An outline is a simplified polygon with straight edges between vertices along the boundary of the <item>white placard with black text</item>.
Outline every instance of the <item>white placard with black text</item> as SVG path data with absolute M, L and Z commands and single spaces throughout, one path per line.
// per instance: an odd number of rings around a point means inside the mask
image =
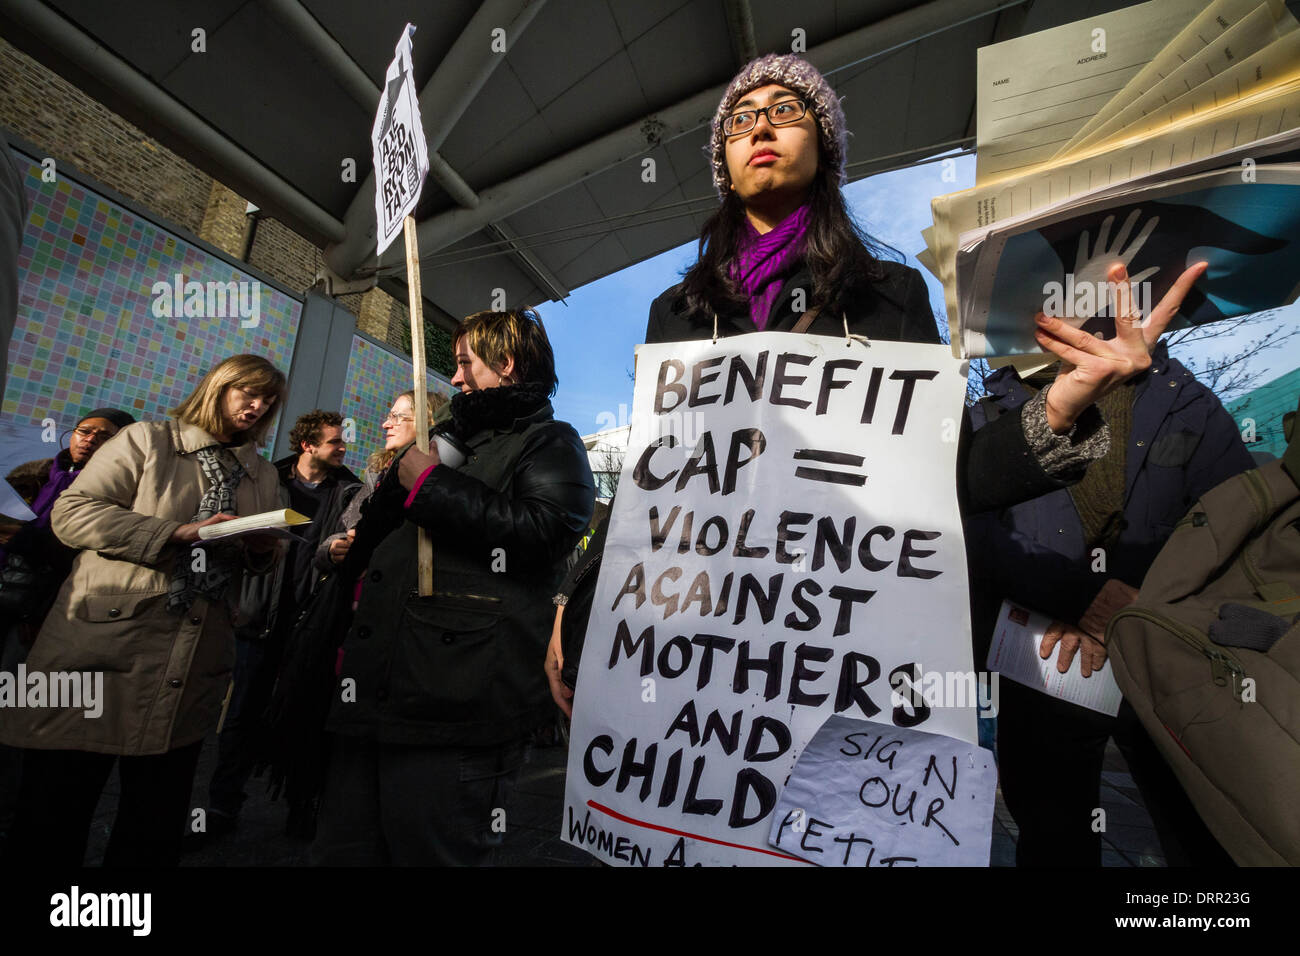
M 975 708 L 913 705 L 912 682 L 931 672 L 972 671 L 964 545 L 956 496 L 955 472 L 966 371 L 944 346 L 755 332 L 738 338 L 639 346 L 632 426 L 581 663 L 572 723 L 563 837 L 611 864 L 758 865 L 800 862 L 767 844 L 778 796 L 799 752 L 827 717 L 838 713 L 975 740 Z
M 408 23 L 395 49 L 395 56 L 386 73 L 385 84 L 372 129 L 372 153 L 375 171 L 377 230 L 377 254 L 382 254 L 402 230 L 404 218 L 416 208 L 429 166 L 426 144 L 421 122 L 411 56 L 411 38 L 414 28 Z

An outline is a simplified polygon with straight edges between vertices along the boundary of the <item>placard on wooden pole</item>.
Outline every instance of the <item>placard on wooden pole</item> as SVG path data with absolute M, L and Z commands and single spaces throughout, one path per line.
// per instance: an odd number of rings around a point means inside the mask
M 415 400 L 414 401 L 416 444 L 418 449 L 426 455 L 429 451 L 429 411 L 427 403 L 427 377 L 421 283 L 415 217 L 407 214 L 404 221 L 404 231 L 411 330 L 412 356 Z M 418 566 L 418 592 L 420 596 L 430 596 L 432 592 L 433 570 L 432 539 L 428 530 L 422 526 L 418 530 L 417 556 Z

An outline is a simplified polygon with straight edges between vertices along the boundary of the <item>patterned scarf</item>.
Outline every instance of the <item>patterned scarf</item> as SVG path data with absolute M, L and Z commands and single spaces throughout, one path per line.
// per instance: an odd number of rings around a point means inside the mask
M 236 570 L 239 552 L 238 545 L 234 541 L 203 546 L 200 561 L 193 548 L 183 549 L 177 557 L 176 565 L 170 585 L 167 608 L 180 615 L 189 609 L 197 597 L 202 596 L 214 602 L 222 598 Z M 235 514 L 235 491 L 246 472 L 229 451 L 221 447 L 211 446 L 195 452 L 208 483 L 192 521 L 200 522 L 220 513 Z
M 763 330 L 768 322 L 770 311 L 780 291 L 787 273 L 804 252 L 804 243 L 810 214 L 808 205 L 803 205 L 766 234 L 760 235 L 751 223 L 746 219 L 739 249 L 730 267 L 730 277 L 750 299 L 751 318 L 758 330 Z

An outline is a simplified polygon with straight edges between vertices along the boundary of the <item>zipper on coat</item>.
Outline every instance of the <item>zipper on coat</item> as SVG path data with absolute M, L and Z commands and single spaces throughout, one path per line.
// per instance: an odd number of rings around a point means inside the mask
M 428 597 L 449 598 L 463 598 L 482 601 L 490 603 L 501 603 L 501 598 L 495 596 L 464 593 L 457 592 L 435 591 Z M 418 587 L 411 587 L 408 592 L 408 597 L 413 598 L 419 598 Z
M 1129 607 L 1121 610 L 1113 616 L 1107 630 L 1114 626 L 1115 621 L 1124 616 L 1137 617 L 1152 623 L 1173 634 L 1207 657 L 1211 666 L 1211 677 L 1217 686 L 1228 686 L 1230 679 L 1234 699 L 1242 701 L 1242 681 L 1247 675 L 1240 661 L 1230 652 L 1209 640 L 1208 636 L 1171 618 L 1146 609 Z

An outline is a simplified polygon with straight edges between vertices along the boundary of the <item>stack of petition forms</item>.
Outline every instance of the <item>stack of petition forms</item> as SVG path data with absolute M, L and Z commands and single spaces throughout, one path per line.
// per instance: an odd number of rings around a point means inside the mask
M 935 198 L 921 262 L 943 282 L 954 351 L 963 357 L 1001 356 L 1025 370 L 1045 363 L 1033 336 L 1033 315 L 1040 310 L 1065 317 L 1078 327 L 1108 336 L 1107 266 L 1118 260 L 1127 265 L 1136 305 L 1146 314 L 1190 263 L 1208 259 L 1211 267 L 1184 303 L 1179 323 L 1200 324 L 1291 303 L 1300 289 L 1300 27 L 1281 0 L 1156 0 L 979 50 L 977 183 L 975 188 Z

